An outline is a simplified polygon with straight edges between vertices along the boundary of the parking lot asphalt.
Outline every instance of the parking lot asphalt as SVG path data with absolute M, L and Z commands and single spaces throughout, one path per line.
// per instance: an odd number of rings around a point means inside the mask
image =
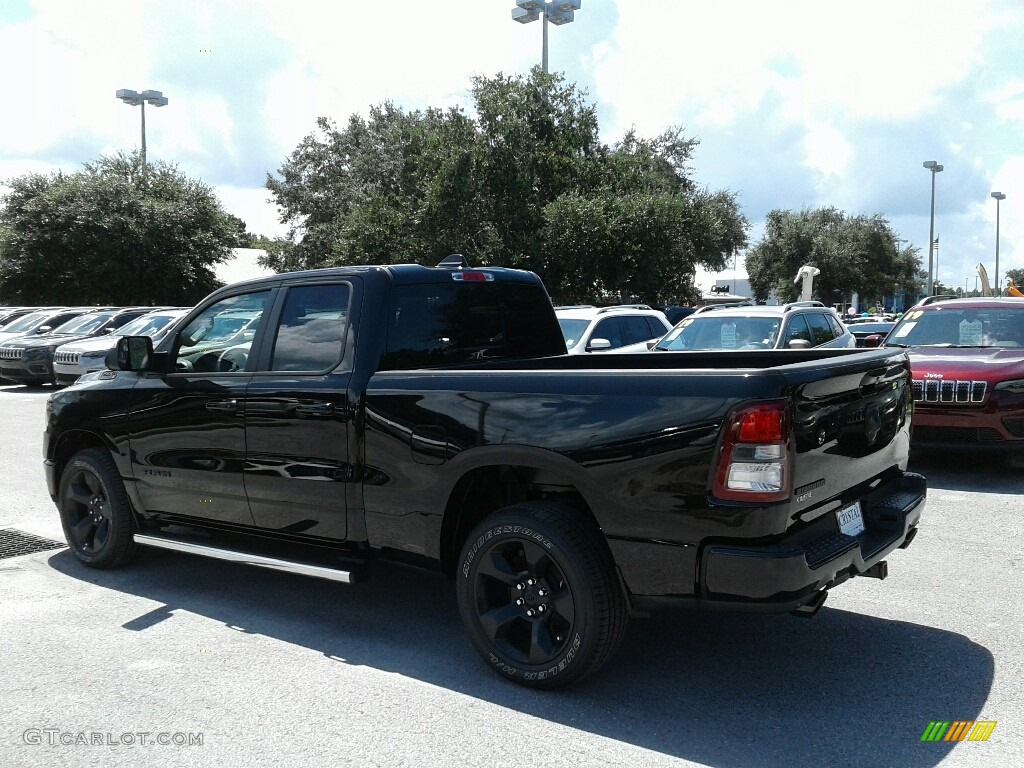
M 976 457 L 915 457 L 911 467 L 929 477 L 929 499 L 920 534 L 910 548 L 890 555 L 888 580 L 856 579 L 836 589 L 816 618 L 666 612 L 633 622 L 618 656 L 594 678 L 566 691 L 539 694 L 504 682 L 483 665 L 463 635 L 451 586 L 442 576 L 376 563 L 369 582 L 348 586 L 162 551 L 148 551 L 133 567 L 105 572 L 85 569 L 63 548 L 0 560 L 0 766 L 124 765 L 585 766 L 1024 766 L 1024 627 L 1024 462 Z M 41 447 L 46 391 L 0 386 L 0 527 L 62 541 L 60 526 L 43 480 Z M 987 742 L 921 742 L 921 734 L 932 720 L 997 721 Z

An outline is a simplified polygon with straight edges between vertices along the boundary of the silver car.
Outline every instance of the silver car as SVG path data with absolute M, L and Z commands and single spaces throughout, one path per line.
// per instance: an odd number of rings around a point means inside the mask
M 856 337 L 840 321 L 834 310 L 816 301 L 802 301 L 779 306 L 749 305 L 719 305 L 706 307 L 687 317 L 653 345 L 635 345 L 622 349 L 621 352 L 670 351 L 743 351 L 773 349 L 805 349 L 815 347 L 856 347 Z
M 158 339 L 173 326 L 175 321 L 187 314 L 190 308 L 162 308 L 141 316 L 119 328 L 116 333 L 100 337 L 72 342 L 56 349 L 54 356 L 54 370 L 55 380 L 58 385 L 65 385 L 73 383 L 83 374 L 105 369 L 105 358 L 108 351 L 116 346 L 118 338 L 123 335 L 150 336 L 154 341 Z

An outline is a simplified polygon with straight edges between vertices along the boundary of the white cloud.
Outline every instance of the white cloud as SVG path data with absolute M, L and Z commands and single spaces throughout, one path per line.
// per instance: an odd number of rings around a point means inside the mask
M 812 123 L 809 128 L 804 140 L 806 159 L 804 165 L 826 176 L 840 176 L 847 170 L 852 154 L 852 149 L 841 133 L 835 126 L 824 123 Z
M 598 98 L 615 112 L 609 134 L 616 137 L 633 124 L 643 133 L 656 133 L 669 124 L 685 124 L 697 132 L 719 130 L 756 111 L 767 100 L 778 101 L 777 116 L 783 122 L 834 121 L 838 118 L 907 118 L 930 107 L 946 86 L 960 82 L 978 58 L 978 48 L 984 34 L 998 23 L 982 0 L 911 2 L 896 3 L 870 0 L 852 5 L 806 0 L 766 3 L 761 0 L 735 0 L 729 3 L 680 3 L 674 0 L 617 1 L 620 19 L 612 44 L 594 55 Z
M 920 245 L 928 239 L 928 179 L 919 162 L 933 157 L 947 166 L 939 181 L 937 221 L 942 231 L 943 261 L 959 274 L 990 254 L 995 212 L 987 191 L 1000 187 L 1008 196 L 1003 205 L 1001 263 L 1022 267 L 1022 219 L 1013 213 L 1024 199 L 1020 127 L 1024 119 L 1024 85 L 1019 66 L 1024 10 L 1019 0 L 864 0 L 855 4 L 805 0 L 712 2 L 708 0 L 588 0 L 574 24 L 550 29 L 551 66 L 588 86 L 601 114 L 604 140 L 615 141 L 631 125 L 647 136 L 679 123 L 701 140 L 694 163 L 701 184 L 734 189 L 755 227 L 769 208 L 835 205 L 852 213 L 890 213 L 901 235 Z M 5 24 L 0 6 L 0 60 L 9 76 L 0 80 L 0 101 L 14 117 L 0 122 L 0 179 L 30 171 L 71 170 L 100 155 L 139 144 L 139 115 L 113 98 L 117 87 L 165 90 L 171 104 L 146 113 L 150 157 L 172 160 L 217 188 L 227 209 L 246 220 L 252 232 L 282 233 L 262 183 L 325 114 L 339 121 L 388 99 L 405 109 L 466 104 L 472 74 L 522 73 L 539 60 L 541 24 L 517 25 L 510 20 L 511 0 L 473 0 L 459 8 L 412 0 L 283 3 L 276 0 L 107 0 L 38 0 L 28 21 Z

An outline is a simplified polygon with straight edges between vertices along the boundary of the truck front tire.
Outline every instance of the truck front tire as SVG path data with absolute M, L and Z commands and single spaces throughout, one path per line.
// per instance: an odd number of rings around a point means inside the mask
M 473 646 L 493 669 L 514 682 L 533 688 L 550 689 L 567 686 L 595 671 L 611 658 L 623 637 L 628 618 L 628 606 L 606 543 L 592 522 L 567 506 L 550 502 L 525 502 L 504 508 L 482 521 L 472 532 L 463 546 L 456 575 L 459 610 Z
M 112 459 L 104 449 L 88 449 L 76 453 L 68 462 L 61 476 L 58 492 L 58 505 L 62 526 L 71 551 L 85 565 L 96 568 L 110 568 L 128 563 L 136 557 L 139 547 L 133 540 L 133 514 L 122 480 Z

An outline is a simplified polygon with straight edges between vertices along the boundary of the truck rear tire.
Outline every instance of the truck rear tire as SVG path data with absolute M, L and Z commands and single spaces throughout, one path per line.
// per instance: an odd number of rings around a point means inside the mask
M 472 532 L 463 546 L 456 575 L 458 606 L 472 644 L 493 669 L 514 682 L 531 688 L 550 689 L 567 686 L 594 672 L 611 658 L 623 638 L 630 611 L 606 543 L 592 522 L 567 506 L 550 502 L 525 502 L 506 507 L 483 520 Z
M 131 562 L 137 555 L 139 547 L 133 540 L 133 513 L 122 480 L 112 459 L 104 449 L 88 449 L 76 453 L 68 462 L 61 476 L 58 492 L 58 508 L 65 537 L 74 555 L 85 565 L 96 568 L 112 568 Z

